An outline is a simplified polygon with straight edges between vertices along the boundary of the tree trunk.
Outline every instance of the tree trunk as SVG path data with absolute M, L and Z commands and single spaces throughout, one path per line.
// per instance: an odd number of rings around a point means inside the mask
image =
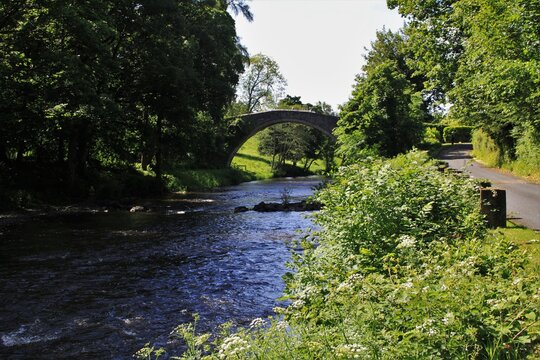
M 149 119 L 146 110 L 143 110 L 142 115 L 144 122 L 142 128 L 142 134 L 140 148 L 141 146 L 141 157 L 140 159 L 141 163 L 141 167 L 145 172 L 150 164 L 153 157 L 150 144 L 153 143 L 152 139 L 151 130 L 149 124 Z
M 59 131 L 57 138 L 57 161 L 59 164 L 63 163 L 66 155 L 65 150 L 65 137 L 63 133 Z
M 155 171 L 158 181 L 161 180 L 162 172 L 162 117 L 158 115 L 156 127 L 157 135 L 156 157 L 156 164 Z
M 73 123 L 69 126 L 68 139 L 68 156 L 67 154 L 68 180 L 69 188 L 72 193 L 78 193 L 80 189 L 77 189 L 77 183 L 80 177 L 83 176 L 86 168 L 86 163 L 88 158 L 89 148 L 88 124 L 86 121 L 82 122 L 79 120 L 73 120 Z
M 8 159 L 7 154 L 7 150 L 5 144 L 1 143 L 3 144 L 0 144 L 0 162 L 6 162 Z

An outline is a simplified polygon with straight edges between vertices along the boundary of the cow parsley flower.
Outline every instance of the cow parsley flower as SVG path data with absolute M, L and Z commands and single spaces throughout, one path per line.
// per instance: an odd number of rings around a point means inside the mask
M 221 359 L 225 359 L 237 357 L 242 353 L 249 349 L 249 345 L 248 342 L 237 335 L 232 335 L 226 338 L 225 338 L 223 342 L 219 348 L 218 357 Z

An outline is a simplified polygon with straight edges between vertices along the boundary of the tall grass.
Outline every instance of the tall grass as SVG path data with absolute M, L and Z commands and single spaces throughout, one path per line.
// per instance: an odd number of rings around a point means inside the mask
M 516 159 L 512 160 L 507 158 L 489 135 L 480 129 L 478 129 L 473 132 L 472 140 L 473 144 L 473 156 L 489 167 L 498 167 L 509 171 L 517 175 L 526 177 L 535 182 L 540 183 L 540 140 L 537 135 L 531 129 L 527 129 L 518 140 L 516 148 Z

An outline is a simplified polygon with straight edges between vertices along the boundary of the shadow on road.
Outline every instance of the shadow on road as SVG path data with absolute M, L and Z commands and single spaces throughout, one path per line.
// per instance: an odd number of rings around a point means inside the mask
M 446 160 L 467 159 L 472 159 L 470 153 L 472 150 L 472 144 L 455 144 L 451 148 L 443 149 L 439 155 L 438 158 L 442 160 Z

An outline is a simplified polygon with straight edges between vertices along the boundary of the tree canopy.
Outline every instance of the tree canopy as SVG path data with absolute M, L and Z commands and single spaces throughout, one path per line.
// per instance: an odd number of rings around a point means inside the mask
M 245 72 L 241 77 L 238 89 L 238 97 L 237 101 L 241 104 L 242 112 L 247 113 L 264 110 L 276 105 L 280 97 L 282 96 L 287 83 L 280 71 L 279 66 L 275 60 L 263 54 L 256 54 L 249 59 L 249 65 Z
M 414 55 L 409 63 L 414 70 L 426 76 L 425 86 L 439 94 L 440 101 L 453 105 L 448 118 L 478 127 L 492 138 L 500 153 L 500 161 L 513 160 L 520 156 L 520 148 L 540 148 L 540 92 L 540 42 L 540 0 L 449 0 L 431 1 L 409 0 L 388 0 L 389 7 L 398 9 L 409 20 L 405 32 L 409 38 L 406 45 Z M 540 169 L 540 160 L 536 160 L 536 167 Z
M 414 83 L 415 75 L 407 65 L 403 34 L 383 30 L 378 32 L 376 41 L 372 43 L 372 48 L 366 56 L 366 64 L 363 68 L 363 73 L 357 76 L 352 95 L 348 102 L 342 107 L 337 131 L 338 139 L 341 145 L 340 151 L 343 156 L 352 160 L 361 149 L 368 147 L 376 148 L 382 155 L 392 156 L 410 149 L 420 141 L 422 133 L 422 123 L 428 116 L 420 90 L 422 83 Z
M 181 1 L 175 0 L 141 1 L 46 1 L 21 0 L 0 3 L 0 109 L 3 130 L 0 135 L 0 160 L 30 160 L 67 165 L 70 183 L 82 175 L 90 164 L 120 164 L 133 161 L 142 155 L 145 164 L 153 162 L 158 173 L 166 160 L 209 162 L 211 152 L 220 145 L 221 119 L 226 107 L 235 96 L 235 86 L 243 69 L 244 52 L 235 33 L 235 23 L 227 11 L 229 6 L 249 17 L 249 8 L 244 1 Z M 200 143 L 189 141 L 198 136 L 211 140 Z

